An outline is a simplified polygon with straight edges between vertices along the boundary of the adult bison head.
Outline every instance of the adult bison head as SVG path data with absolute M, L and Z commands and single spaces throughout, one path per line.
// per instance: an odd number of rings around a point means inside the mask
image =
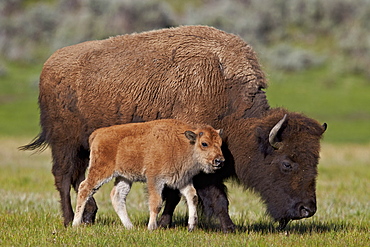
M 238 156 L 235 160 L 235 165 L 236 173 L 239 179 L 246 187 L 251 188 L 260 194 L 267 207 L 267 211 L 274 219 L 280 223 L 280 228 L 284 228 L 290 220 L 294 220 L 313 216 L 317 210 L 315 189 L 316 189 L 317 166 L 319 158 L 320 144 L 320 139 L 326 128 L 326 124 L 321 125 L 316 121 L 297 113 L 288 112 L 282 109 L 277 108 L 270 111 L 264 118 L 245 120 L 245 122 L 249 122 L 245 127 L 253 132 L 248 135 L 247 141 L 244 145 L 247 150 L 243 160 L 249 161 L 248 164 L 242 162 L 238 162 Z

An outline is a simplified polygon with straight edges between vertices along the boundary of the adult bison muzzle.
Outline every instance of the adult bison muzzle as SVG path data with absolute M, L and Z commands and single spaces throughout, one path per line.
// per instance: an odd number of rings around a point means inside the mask
M 65 226 L 69 224 L 74 216 L 71 203 L 70 188 L 77 190 L 80 182 L 84 180 L 89 157 L 88 137 L 97 128 L 126 123 L 168 118 L 180 119 L 190 123 L 204 123 L 225 131 L 226 140 L 223 146 L 223 153 L 227 156 L 225 166 L 214 174 L 200 174 L 194 178 L 193 182 L 206 215 L 216 216 L 220 220 L 222 231 L 230 231 L 235 227 L 228 213 L 228 202 L 224 180 L 234 175 L 244 186 L 260 193 L 270 214 L 284 226 L 289 220 L 312 216 L 315 211 L 315 183 L 319 149 L 319 140 L 324 130 L 317 122 L 301 115 L 287 112 L 277 115 L 278 110 L 270 110 L 263 90 L 268 85 L 252 48 L 237 36 L 207 26 L 185 26 L 135 34 L 118 36 L 99 41 L 90 41 L 63 48 L 55 52 L 45 63 L 40 78 L 39 91 L 40 123 L 42 130 L 37 138 L 23 149 L 37 149 L 47 145 L 51 148 L 53 163 L 52 171 L 60 196 Z M 178 191 L 166 189 L 163 194 L 166 203 L 160 222 L 161 226 L 168 226 L 171 222 L 173 211 L 180 199 Z M 83 217 L 84 222 L 93 222 L 98 208 L 92 197 L 87 203 Z M 269 133 L 287 113 L 287 117 L 273 138 L 269 138 Z

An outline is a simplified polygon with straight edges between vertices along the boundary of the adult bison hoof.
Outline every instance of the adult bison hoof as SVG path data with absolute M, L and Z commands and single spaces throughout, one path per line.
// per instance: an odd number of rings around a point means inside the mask
M 84 211 L 83 216 L 83 223 L 88 224 L 94 224 L 96 216 L 96 211 L 94 212 L 90 212 Z
M 234 233 L 236 229 L 234 228 L 236 228 L 234 224 L 233 224 L 226 226 L 222 227 L 222 232 L 225 233 Z
M 169 228 L 171 225 L 172 221 L 172 217 L 169 215 L 162 215 L 161 218 L 160 218 L 158 223 L 159 227 L 164 228 Z

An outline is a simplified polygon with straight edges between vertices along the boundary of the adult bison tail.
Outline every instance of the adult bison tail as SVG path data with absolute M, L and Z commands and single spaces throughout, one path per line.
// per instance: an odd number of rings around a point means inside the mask
M 46 141 L 46 136 L 44 132 L 42 132 L 32 140 L 31 143 L 28 144 L 23 146 L 20 146 L 18 149 L 23 151 L 28 150 L 36 150 L 39 152 L 40 152 L 44 151 L 47 147 L 48 145 Z

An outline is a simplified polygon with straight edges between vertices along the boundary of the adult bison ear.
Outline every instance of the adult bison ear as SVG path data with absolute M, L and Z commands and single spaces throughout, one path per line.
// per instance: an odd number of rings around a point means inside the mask
M 265 157 L 273 151 L 273 149 L 269 143 L 268 140 L 268 130 L 260 126 L 257 126 L 255 130 L 255 135 L 257 139 L 258 147 L 259 150 L 264 156 Z
M 279 131 L 281 128 L 283 124 L 286 120 L 287 114 L 285 114 L 283 118 L 272 128 L 269 134 L 269 141 L 270 145 L 276 149 L 278 149 L 282 146 L 282 142 L 280 142 L 277 140 L 277 136 Z
M 186 138 L 190 140 L 190 144 L 193 144 L 191 145 L 195 144 L 197 136 L 198 135 L 191 131 L 185 131 L 185 136 L 188 137 Z

